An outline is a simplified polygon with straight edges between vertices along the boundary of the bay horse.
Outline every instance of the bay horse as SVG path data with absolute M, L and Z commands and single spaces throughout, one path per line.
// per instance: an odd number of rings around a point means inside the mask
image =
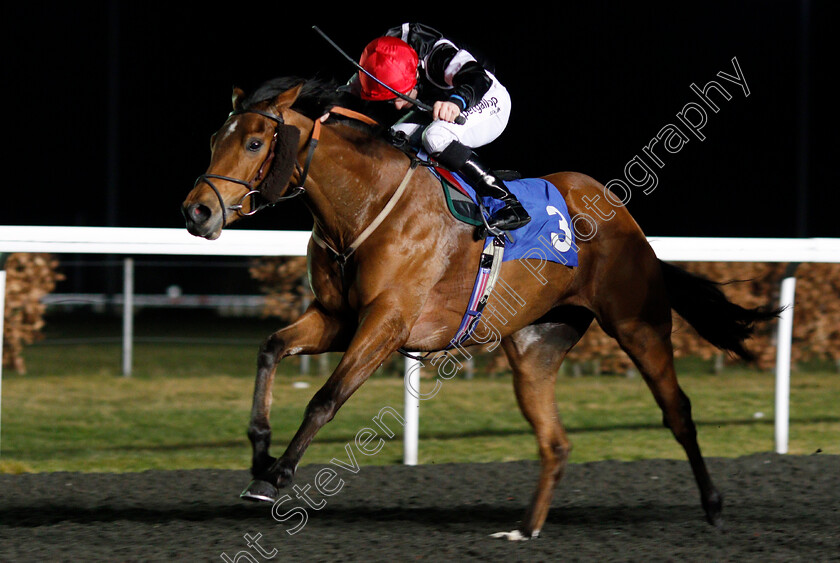
M 289 197 L 300 196 L 313 216 L 313 235 L 307 250 L 309 280 L 315 299 L 295 322 L 269 336 L 260 347 L 248 436 L 252 444 L 251 482 L 241 496 L 250 500 L 275 501 L 281 487 L 288 486 L 305 451 L 318 431 L 389 356 L 398 350 L 419 353 L 444 350 L 460 325 L 485 241 L 475 236 L 475 227 L 456 220 L 447 209 L 439 180 L 387 140 L 382 129 L 362 116 L 343 116 L 332 88 L 319 81 L 287 78 L 268 81 L 247 97 L 238 87 L 232 92 L 233 111 L 211 140 L 211 162 L 181 206 L 189 233 L 212 240 L 237 219 Z M 504 262 L 499 275 L 522 299 L 522 307 L 509 321 L 496 327 L 512 371 L 517 404 L 535 432 L 541 467 L 535 492 L 518 529 L 501 534 L 513 540 L 536 537 L 544 525 L 554 491 L 563 474 L 572 447 L 557 412 L 554 386 L 560 365 L 594 320 L 621 345 L 640 371 L 663 414 L 663 422 L 684 449 L 695 477 L 706 520 L 715 526 L 721 523 L 722 497 L 712 482 L 698 444 L 689 400 L 676 381 L 671 338 L 673 308 L 713 344 L 749 360 L 753 357 L 743 345 L 757 323 L 771 319 L 776 313 L 762 308 L 746 309 L 727 300 L 717 284 L 659 260 L 627 209 L 616 207 L 610 220 L 595 219 L 594 229 L 578 239 L 578 267 L 551 262 L 540 264 L 540 277 L 533 275 L 533 266 L 518 260 Z M 269 454 L 271 431 L 269 418 L 275 369 L 281 359 L 298 354 L 318 354 L 332 351 L 343 352 L 339 365 L 308 403 L 301 426 L 278 459 Z M 563 195 L 572 218 L 585 212 L 587 202 L 605 194 L 604 186 L 584 173 L 562 172 L 544 177 Z M 479 345 L 474 335 L 463 346 Z M 499 305 L 494 294 L 486 306 Z

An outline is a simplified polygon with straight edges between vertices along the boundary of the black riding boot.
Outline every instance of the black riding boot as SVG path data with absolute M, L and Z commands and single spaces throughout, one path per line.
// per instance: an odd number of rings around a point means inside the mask
M 497 211 L 488 221 L 489 227 L 501 230 L 514 230 L 527 224 L 531 219 L 517 198 L 509 191 L 504 182 L 479 162 L 476 155 L 471 148 L 456 141 L 450 143 L 444 150 L 433 155 L 436 161 L 450 170 L 461 174 L 467 182 L 475 188 L 478 196 L 497 199 L 505 203 L 505 207 Z
M 506 205 L 494 213 L 487 222 L 490 227 L 506 231 L 517 229 L 527 224 L 531 219 L 527 212 L 515 196 L 508 189 L 503 181 L 485 167 L 472 155 L 457 171 L 475 188 L 478 195 L 482 197 L 491 197 L 501 201 Z

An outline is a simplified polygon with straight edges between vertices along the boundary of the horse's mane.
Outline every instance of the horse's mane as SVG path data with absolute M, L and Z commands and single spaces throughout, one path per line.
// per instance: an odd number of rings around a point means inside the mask
M 300 95 L 292 107 L 312 120 L 322 116 L 326 109 L 333 105 L 339 105 L 344 102 L 346 95 L 338 90 L 338 85 L 333 82 L 319 78 L 307 79 L 296 77 L 279 77 L 264 82 L 245 98 L 243 102 L 243 107 L 250 108 L 260 103 L 274 98 L 281 93 L 297 86 L 302 83 L 303 85 Z
M 243 100 L 243 107 L 250 108 L 261 103 L 274 98 L 281 93 L 293 88 L 302 83 L 302 90 L 291 108 L 311 119 L 317 119 L 324 115 L 329 108 L 337 106 L 355 110 L 368 115 L 372 114 L 370 105 L 364 102 L 357 97 L 341 89 L 339 84 L 334 81 L 317 77 L 308 79 L 293 76 L 270 79 L 259 86 Z M 382 133 L 382 129 L 378 127 L 373 128 L 357 120 L 348 120 L 348 123 L 377 137 Z

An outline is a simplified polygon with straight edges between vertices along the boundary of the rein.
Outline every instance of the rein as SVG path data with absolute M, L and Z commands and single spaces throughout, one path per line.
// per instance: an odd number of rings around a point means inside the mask
M 309 138 L 307 155 L 302 169 L 296 161 L 295 166 L 299 176 L 297 184 L 289 195 L 283 196 L 269 203 L 264 203 L 258 206 L 254 205 L 255 197 L 262 194 L 258 188 L 273 163 L 278 134 L 281 126 L 286 124 L 282 117 L 262 110 L 250 109 L 236 110 L 230 113 L 228 119 L 233 116 L 252 112 L 276 123 L 268 155 L 259 168 L 254 178 L 249 182 L 236 178 L 214 174 L 203 174 L 197 178 L 194 187 L 203 182 L 207 183 L 217 196 L 222 211 L 223 227 L 227 222 L 226 208 L 245 216 L 253 215 L 259 210 L 296 197 L 305 192 L 305 184 L 314 154 L 319 142 L 322 124 L 333 114 L 340 115 L 361 121 L 369 125 L 380 125 L 375 120 L 363 114 L 342 107 L 333 107 L 315 121 Z M 417 167 L 422 162 L 418 159 L 412 157 L 410 166 L 398 187 L 381 211 L 345 251 L 340 252 L 329 246 L 313 228 L 313 239 L 320 247 L 328 252 L 339 265 L 343 279 L 345 266 L 348 259 L 369 236 L 380 226 L 396 205 L 405 191 Z M 238 203 L 230 206 L 225 206 L 221 193 L 210 179 L 223 180 L 241 185 L 247 190 Z M 247 213 L 242 211 L 245 199 L 252 198 L 251 210 Z

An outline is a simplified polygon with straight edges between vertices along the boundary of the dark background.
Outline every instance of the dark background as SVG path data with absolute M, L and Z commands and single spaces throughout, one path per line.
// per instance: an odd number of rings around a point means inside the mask
M 584 2 L 532 5 L 475 3 L 458 12 L 454 5 L 354 3 L 354 9 L 280 2 L 223 4 L 111 2 L 57 3 L 31 2 L 5 9 L 6 118 L 12 121 L 4 159 L 5 185 L 0 224 L 183 227 L 179 205 L 209 161 L 209 135 L 221 125 L 230 109 L 230 91 L 235 84 L 247 90 L 276 75 L 347 79 L 354 70 L 310 26 L 317 25 L 355 57 L 369 40 L 402 21 L 423 21 L 493 62 L 497 75 L 512 93 L 514 108 L 507 132 L 481 153 L 494 168 L 516 168 L 530 177 L 567 169 L 586 173 L 603 182 L 622 176 L 624 167 L 668 123 L 678 124 L 675 116 L 687 102 L 698 100 L 688 86 L 718 79 L 734 96 L 715 114 L 710 112 L 703 142 L 693 138 L 677 155 L 665 155 L 657 189 L 648 196 L 636 189 L 628 206 L 647 235 L 765 237 L 840 236 L 833 203 L 838 185 L 835 93 L 828 84 L 837 72 L 836 19 L 830 0 L 744 1 L 719 2 Z M 311 220 L 300 202 L 290 202 L 238 223 L 235 228 L 309 229 Z M 746 99 L 739 87 L 715 77 L 718 70 L 733 74 L 732 57 L 737 57 L 752 94 Z

